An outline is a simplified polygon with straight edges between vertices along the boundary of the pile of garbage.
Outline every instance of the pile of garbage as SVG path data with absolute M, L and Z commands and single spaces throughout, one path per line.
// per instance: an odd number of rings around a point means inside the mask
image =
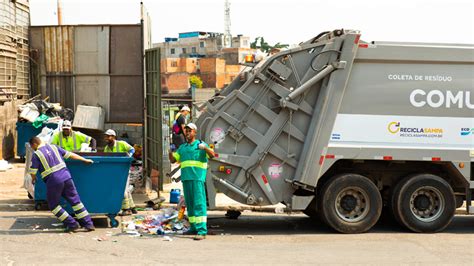
M 123 223 L 127 234 L 138 236 L 147 234 L 148 235 L 157 235 L 178 234 L 182 234 L 189 230 L 190 226 L 189 222 L 187 218 L 184 214 L 184 208 L 181 208 L 180 211 L 173 208 L 160 209 L 159 213 L 151 215 L 136 215 L 132 217 L 132 220 Z
M 142 161 L 134 160 L 132 163 L 132 164 L 129 171 L 129 176 L 130 184 L 137 187 L 141 187 L 144 181 L 143 174 L 143 170 Z
M 24 104 L 18 106 L 19 118 L 19 122 L 31 122 L 35 128 L 40 128 L 43 123 L 56 123 L 62 120 L 67 120 L 72 121 L 74 117 L 74 111 L 68 108 L 64 108 L 58 103 L 50 103 L 46 100 L 38 99 L 34 99 L 37 97 L 34 97 Z

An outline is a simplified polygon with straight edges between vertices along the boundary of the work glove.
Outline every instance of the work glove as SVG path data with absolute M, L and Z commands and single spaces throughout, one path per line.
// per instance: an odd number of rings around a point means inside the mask
M 198 145 L 198 148 L 201 150 L 205 150 L 206 146 L 204 143 L 202 143 Z

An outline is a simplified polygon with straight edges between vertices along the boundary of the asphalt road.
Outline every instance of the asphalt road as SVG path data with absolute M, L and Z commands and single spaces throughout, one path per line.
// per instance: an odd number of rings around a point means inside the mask
M 238 220 L 226 219 L 223 212 L 210 212 L 208 223 L 211 235 L 204 241 L 194 241 L 188 236 L 171 236 L 172 241 L 166 241 L 160 236 L 131 237 L 117 229 L 108 228 L 106 219 L 94 219 L 98 231 L 88 233 L 82 232 L 71 234 L 64 233 L 52 224 L 58 223 L 48 211 L 33 211 L 33 206 L 21 186 L 21 170 L 11 170 L 11 173 L 0 173 L 0 265 L 49 264 L 129 264 L 137 265 L 150 264 L 155 265 L 160 264 L 277 264 L 281 265 L 316 264 L 429 265 L 474 265 L 474 217 L 461 215 L 457 215 L 450 226 L 443 233 L 431 234 L 415 234 L 405 230 L 389 220 L 381 220 L 369 233 L 352 235 L 346 235 L 335 232 L 326 226 L 301 214 L 288 215 L 284 214 L 244 212 Z M 152 214 L 143 211 L 141 215 Z M 103 238 L 103 242 L 96 239 Z

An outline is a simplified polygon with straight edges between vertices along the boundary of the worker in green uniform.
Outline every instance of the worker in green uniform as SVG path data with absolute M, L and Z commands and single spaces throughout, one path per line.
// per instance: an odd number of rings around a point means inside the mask
M 205 143 L 196 139 L 197 126 L 193 123 L 188 123 L 185 128 L 186 143 L 181 145 L 176 152 L 169 151 L 169 158 L 172 163 L 179 162 L 181 169 L 181 179 L 183 183 L 184 196 L 186 204 L 189 221 L 191 226 L 188 234 L 195 235 L 194 240 L 203 240 L 207 234 L 207 207 L 205 185 L 208 158 L 213 158 L 215 155 L 214 151 Z
M 104 149 L 104 152 L 123 152 L 127 153 L 130 157 L 134 155 L 135 150 L 131 145 L 124 141 L 118 140 L 116 138 L 117 135 L 115 131 L 109 128 L 105 133 L 104 138 L 107 144 Z M 131 190 L 129 189 L 130 185 L 129 178 L 128 178 L 124 194 L 124 198 L 122 202 L 122 211 L 121 215 L 129 215 L 137 213 L 135 204 L 132 197 Z
M 92 150 L 96 150 L 96 140 L 89 136 L 78 131 L 73 131 L 72 126 L 70 121 L 64 120 L 61 131 L 56 133 L 52 137 L 51 144 L 57 145 L 67 151 L 72 151 L 76 152 L 81 150 L 81 145 L 84 143 L 89 144 Z

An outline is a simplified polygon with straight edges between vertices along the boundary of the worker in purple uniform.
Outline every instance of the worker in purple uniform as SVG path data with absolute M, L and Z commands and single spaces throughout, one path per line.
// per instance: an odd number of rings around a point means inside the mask
M 35 151 L 33 155 L 29 174 L 30 172 L 34 184 L 36 180 L 36 173 L 39 171 L 43 180 L 46 184 L 47 190 L 47 199 L 49 208 L 53 213 L 65 226 L 65 232 L 75 232 L 79 229 L 79 224 L 84 227 L 86 231 L 94 231 L 95 229 L 90 216 L 85 207 L 82 203 L 76 189 L 70 173 L 63 159 L 69 158 L 82 161 L 88 164 L 93 164 L 92 160 L 84 158 L 74 153 L 66 151 L 63 149 L 54 145 L 43 144 L 39 137 L 34 137 L 29 140 L 30 147 Z M 64 197 L 70 204 L 79 222 L 78 224 L 75 219 L 68 214 L 68 212 L 61 207 L 60 202 L 61 197 Z

